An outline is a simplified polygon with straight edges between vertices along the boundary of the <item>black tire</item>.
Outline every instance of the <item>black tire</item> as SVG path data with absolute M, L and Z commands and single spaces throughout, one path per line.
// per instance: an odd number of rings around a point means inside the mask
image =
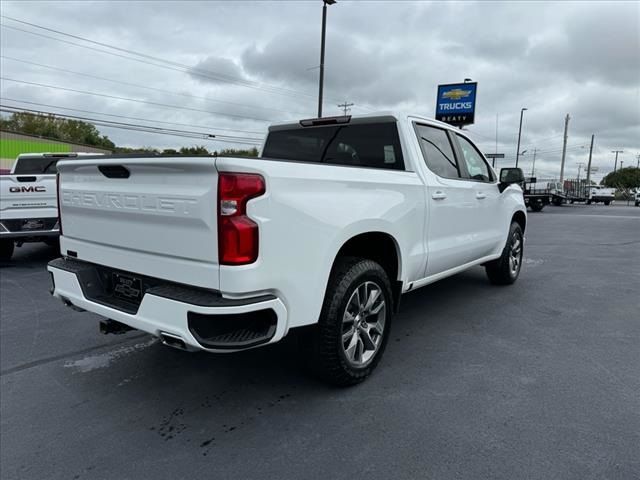
M 636 207 L 640 206 L 640 202 L 636 201 L 635 204 Z
M 586 203 L 587 205 L 591 205 L 592 201 L 591 200 L 587 200 Z
M 49 238 L 45 240 L 46 245 L 58 251 L 59 253 L 60 249 L 60 241 L 59 237 L 52 237 L 54 238 Z
M 362 382 L 373 372 L 381 358 L 388 340 L 393 312 L 393 298 L 389 279 L 384 269 L 377 263 L 371 260 L 351 257 L 346 257 L 338 260 L 330 278 L 318 324 L 308 329 L 300 339 L 301 355 L 312 372 L 326 382 L 339 386 L 349 386 Z M 345 323 L 347 309 L 352 310 L 357 303 L 351 302 L 358 288 L 358 294 L 368 285 L 375 292 L 379 291 L 380 295 L 371 307 L 372 311 L 383 301 L 385 302 L 378 314 L 366 314 L 361 317 L 362 312 L 353 317 L 352 328 L 346 328 L 349 323 Z M 367 351 L 362 331 L 356 324 L 372 327 L 366 335 L 370 342 L 373 338 L 376 343 L 370 357 L 360 365 L 356 365 L 358 359 L 350 359 L 345 350 L 351 350 L 355 356 L 360 348 L 360 359 L 364 360 Z M 375 324 L 379 329 L 380 318 L 384 320 L 380 335 L 368 322 L 378 319 Z M 355 348 L 350 349 L 345 347 L 345 343 L 352 344 L 355 337 Z M 348 340 L 343 340 L 351 331 L 354 332 Z M 372 285 L 380 289 L 376 291 Z
M 610 201 L 604 201 L 604 205 L 607 206 L 611 205 L 610 204 Z
M 529 204 L 530 207 L 533 212 L 539 212 L 543 210 L 544 206 L 545 205 L 541 202 L 534 202 Z
M 5 261 L 10 260 L 13 254 L 14 250 L 14 240 L 9 240 L 4 239 L 0 241 L 0 260 Z
M 524 247 L 524 238 L 522 229 L 518 223 L 514 222 L 511 225 L 507 241 L 500 258 L 485 264 L 486 272 L 489 279 L 494 285 L 506 285 L 513 284 L 517 279 L 521 270 Z M 510 261 L 514 252 L 519 246 L 519 251 L 514 259 L 515 267 L 515 272 L 512 267 L 513 265 Z

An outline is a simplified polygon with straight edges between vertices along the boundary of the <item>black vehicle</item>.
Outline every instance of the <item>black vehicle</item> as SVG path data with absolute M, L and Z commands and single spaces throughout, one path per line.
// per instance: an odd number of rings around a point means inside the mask
M 525 179 L 523 186 L 523 192 L 526 206 L 530 208 L 534 212 L 538 212 L 542 211 L 544 207 L 552 202 L 552 195 L 547 186 L 541 186 L 537 181 L 537 177 L 530 177 Z

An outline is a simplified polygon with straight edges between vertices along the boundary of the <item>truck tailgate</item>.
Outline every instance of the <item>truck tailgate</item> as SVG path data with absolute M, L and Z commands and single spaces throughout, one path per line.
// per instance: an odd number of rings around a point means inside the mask
M 0 218 L 5 219 L 31 217 L 57 217 L 57 206 L 55 186 L 55 175 L 47 174 L 38 174 L 36 175 L 6 175 L 0 176 Z
M 59 162 L 62 229 L 63 227 L 62 250 L 66 255 L 70 250 L 76 253 L 79 259 L 140 274 L 208 288 L 219 288 L 216 206 L 217 198 L 217 174 L 214 157 L 110 158 L 92 159 Z

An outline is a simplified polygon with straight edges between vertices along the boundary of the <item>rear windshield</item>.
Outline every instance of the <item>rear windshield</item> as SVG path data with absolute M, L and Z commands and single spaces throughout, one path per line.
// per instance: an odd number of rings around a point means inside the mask
M 404 165 L 396 123 L 386 122 L 387 123 L 340 125 L 296 128 L 272 131 L 268 134 L 262 157 L 303 162 L 402 170 Z
M 57 172 L 56 165 L 60 158 L 52 157 L 22 157 L 17 160 L 14 172 L 14 174 L 18 174 L 22 175 L 26 174 L 30 175 L 37 174 L 53 174 Z

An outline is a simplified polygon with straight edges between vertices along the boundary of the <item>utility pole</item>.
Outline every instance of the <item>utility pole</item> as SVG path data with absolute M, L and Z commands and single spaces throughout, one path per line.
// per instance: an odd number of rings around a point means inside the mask
M 617 170 L 618 154 L 624 152 L 621 150 L 615 150 L 611 152 L 614 153 L 615 153 L 615 157 L 614 174 Z
M 586 183 L 588 187 L 590 184 L 591 164 L 592 160 L 592 156 L 594 141 L 594 134 L 592 134 L 590 148 L 588 161 L 587 172 L 587 176 Z
M 537 148 L 534 148 L 533 155 L 533 161 L 532 166 L 531 177 L 534 177 L 535 173 L 535 162 L 536 158 Z
M 566 155 L 566 150 L 568 135 L 568 125 L 570 117 L 568 113 L 565 118 L 564 136 L 563 141 L 562 157 L 561 161 L 560 178 L 560 184 L 563 184 L 564 176 L 564 170 Z
M 327 5 L 331 5 L 336 3 L 336 0 L 323 0 L 322 26 L 321 41 L 320 67 L 319 82 L 318 110 L 318 118 L 322 118 L 323 94 L 324 72 L 325 45 L 326 27 Z
M 521 135 L 522 130 L 523 114 L 526 109 L 528 108 L 524 107 L 521 110 L 518 137 L 515 168 L 519 167 L 518 166 L 518 162 L 520 153 L 520 149 Z
M 640 168 L 640 155 L 637 155 L 637 164 L 636 168 Z
M 337 105 L 338 107 L 343 109 L 344 113 L 344 116 L 347 116 L 348 110 L 350 110 L 350 107 L 355 105 L 353 104 L 355 103 L 347 103 L 347 101 L 343 102 L 345 103 L 339 104 Z

